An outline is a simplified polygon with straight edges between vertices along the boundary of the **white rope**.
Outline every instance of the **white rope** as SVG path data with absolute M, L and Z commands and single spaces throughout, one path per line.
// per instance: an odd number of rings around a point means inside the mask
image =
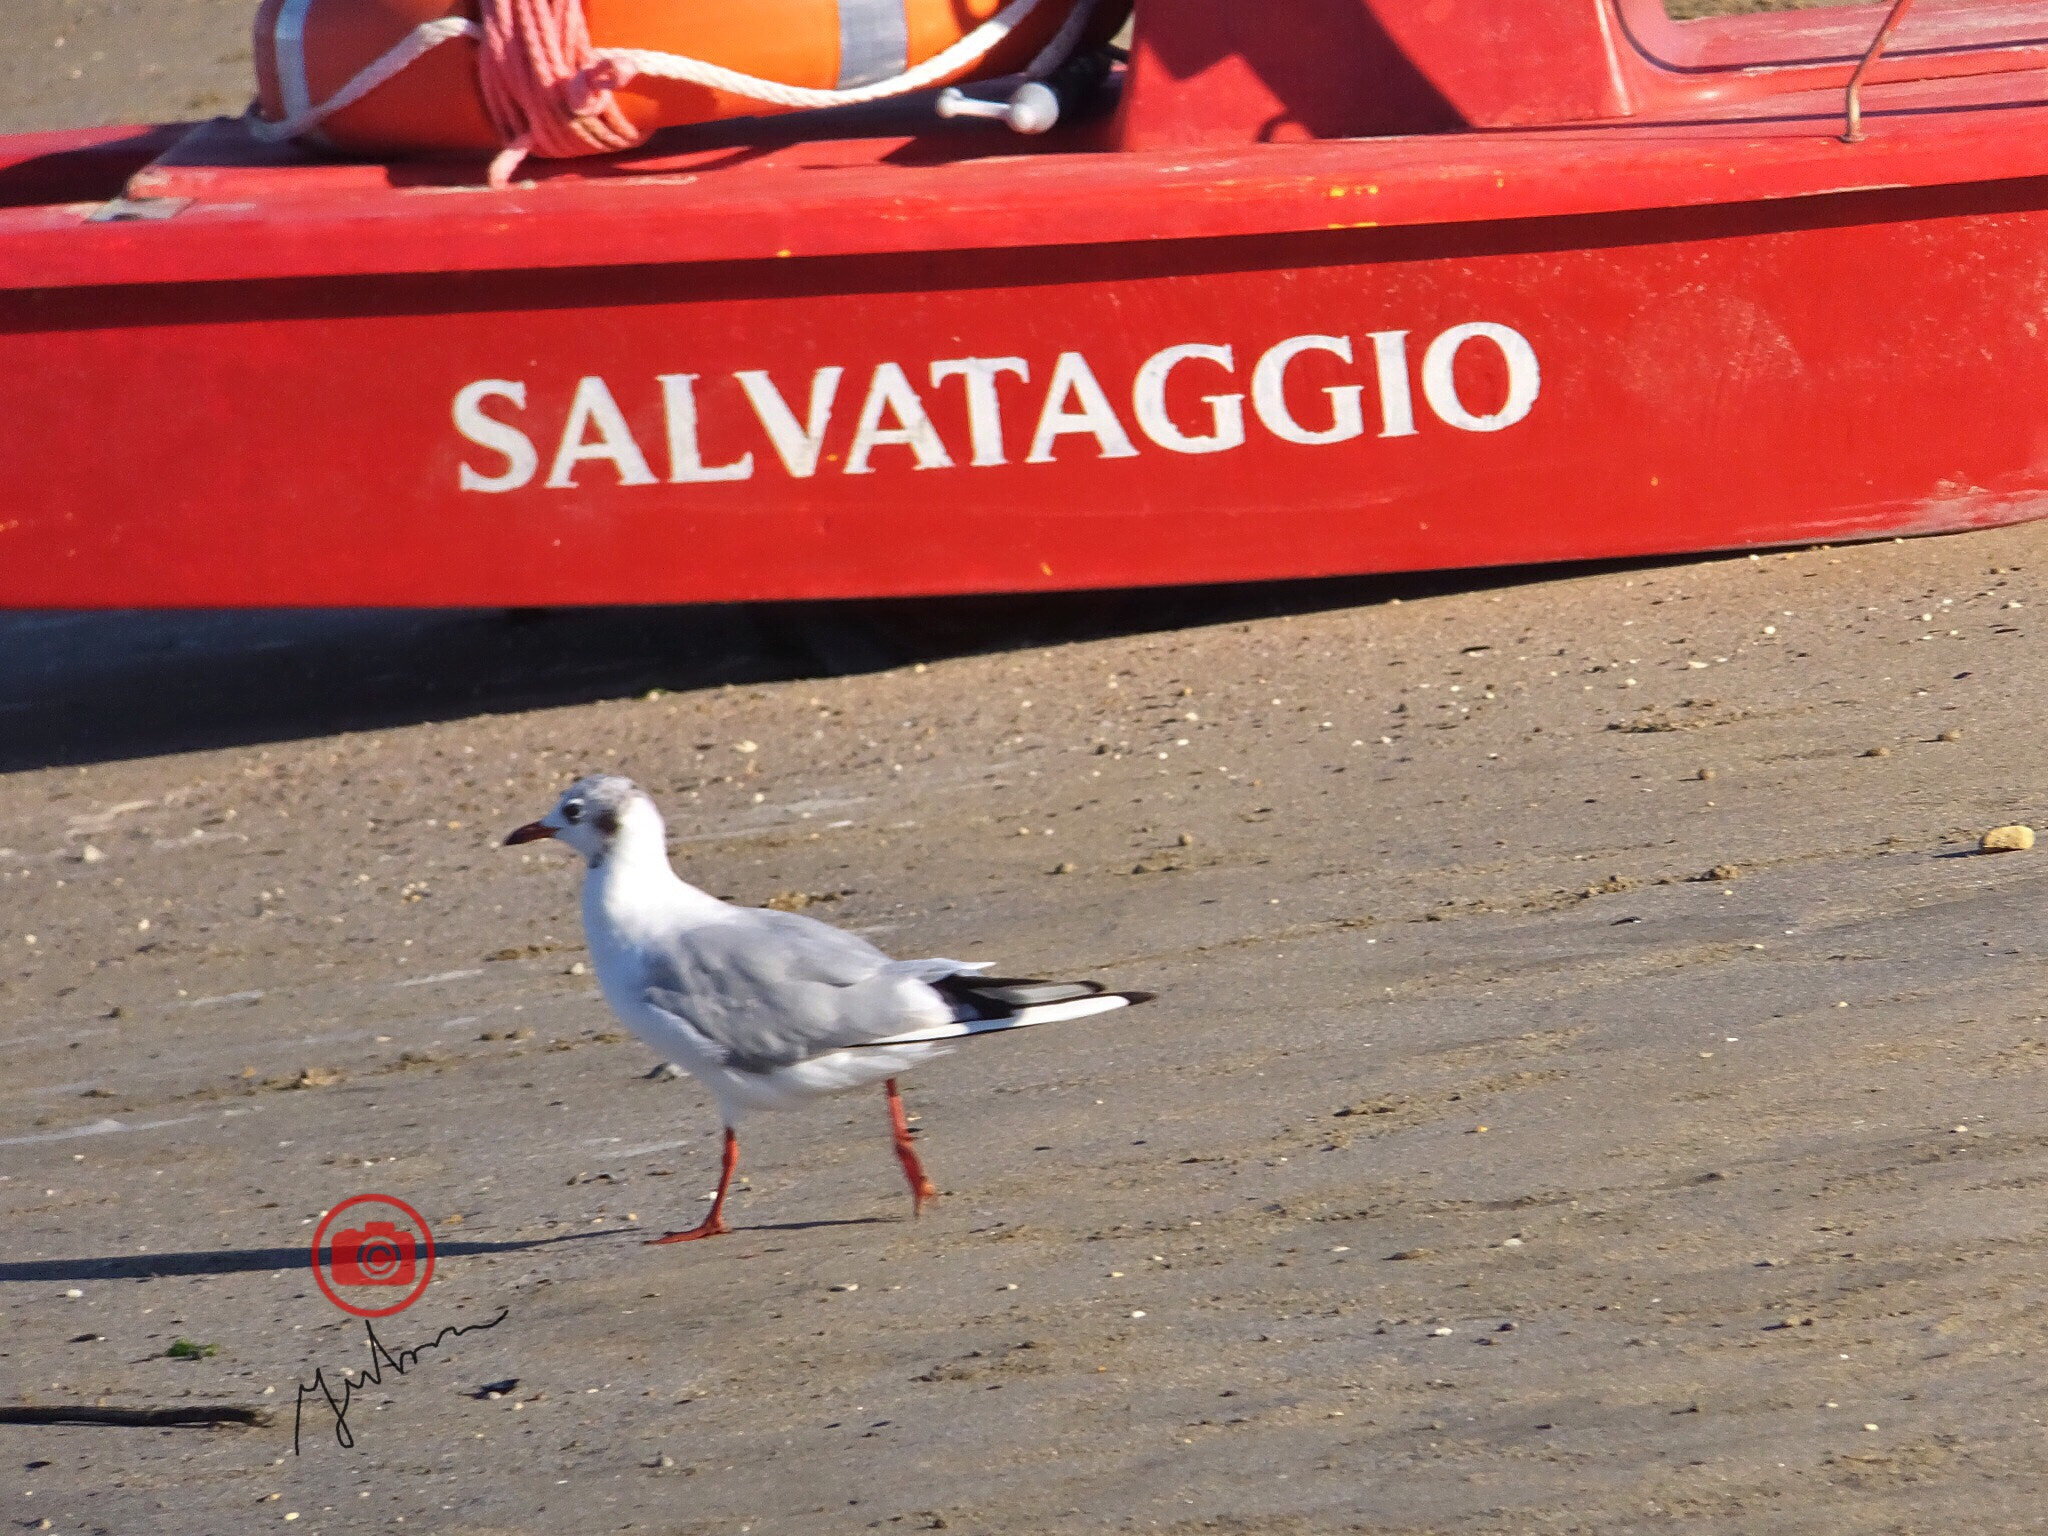
M 251 134 L 262 142 L 279 142 L 299 137 L 317 126 L 329 116 L 352 105 L 443 43 L 462 37 L 481 39 L 481 27 L 461 17 L 449 17 L 423 24 L 355 76 L 329 99 L 290 117 L 274 121 L 261 118 L 253 105 L 244 119 Z
M 637 75 L 682 81 L 768 104 L 797 109 L 813 109 L 860 104 L 917 92 L 977 63 L 1029 20 L 1046 0 L 1012 0 L 996 16 L 933 58 L 897 77 L 849 90 L 826 90 L 797 87 L 744 74 L 704 61 L 658 51 L 620 48 L 595 50 L 596 59 L 617 73 L 609 88 L 618 88 Z M 301 136 L 370 93 L 441 44 L 463 37 L 481 40 L 483 30 L 475 23 L 451 16 L 419 26 L 323 102 L 276 122 L 258 116 L 253 106 L 245 120 L 252 135 L 267 143 Z M 1072 51 L 1095 8 L 1096 0 L 1079 0 L 1058 33 L 1028 66 L 1024 79 L 1039 79 L 1055 70 Z

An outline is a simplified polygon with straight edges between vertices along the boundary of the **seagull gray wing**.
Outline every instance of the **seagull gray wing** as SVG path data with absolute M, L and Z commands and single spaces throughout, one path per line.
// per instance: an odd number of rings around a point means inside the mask
M 968 968 L 949 961 L 895 962 L 866 940 L 801 915 L 762 909 L 742 909 L 730 919 L 691 928 L 649 955 L 644 998 L 695 1031 L 736 1071 L 766 1072 L 952 1016 L 950 1007 L 924 984 L 936 967 L 943 976 Z

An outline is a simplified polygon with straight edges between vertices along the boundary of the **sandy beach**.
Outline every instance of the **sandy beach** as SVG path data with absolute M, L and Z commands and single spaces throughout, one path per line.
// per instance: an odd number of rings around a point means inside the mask
M 310 1285 L 301 1247 L 321 1211 L 364 1189 L 413 1201 L 445 1242 L 431 1291 L 381 1336 L 395 1346 L 511 1309 L 357 1403 L 345 1452 L 326 1417 L 294 1458 L 287 1412 L 271 1430 L 0 1429 L 18 1468 L 9 1517 L 116 1530 L 226 1530 L 281 1506 L 317 1529 L 538 1530 L 601 1510 L 608 1529 L 830 1531 L 858 1528 L 1473 1531 L 2030 1529 L 2038 1519 L 2031 1339 L 2040 1225 L 2024 1193 L 2046 1177 L 2038 854 L 1976 855 L 1982 829 L 2044 814 L 2027 702 L 2047 679 L 2029 620 L 2043 531 L 2019 531 L 1489 583 L 1344 607 L 905 664 L 13 772 L 0 781 L 5 1036 L 5 1375 L 21 1401 L 290 1403 L 315 1369 L 366 1364 L 364 1333 Z M 943 1201 L 913 1222 L 888 1150 L 880 1095 L 752 1124 L 730 1239 L 656 1250 L 640 1234 L 694 1221 L 717 1168 L 713 1107 L 615 1030 L 584 969 L 570 860 L 497 842 L 588 767 L 636 775 L 667 807 L 679 867 L 729 899 L 800 904 L 904 954 L 950 953 L 1158 991 L 1144 1009 L 963 1049 L 905 1085 Z M 220 1354 L 167 1359 L 181 1336 Z

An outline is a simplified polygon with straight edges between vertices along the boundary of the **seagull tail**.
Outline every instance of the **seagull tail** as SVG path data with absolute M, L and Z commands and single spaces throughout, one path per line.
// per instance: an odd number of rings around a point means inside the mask
M 1111 992 L 1094 982 L 1061 982 L 954 975 L 931 983 L 954 1008 L 956 1016 L 951 1023 L 925 1027 L 866 1043 L 879 1046 L 945 1041 L 1088 1017 L 1150 1001 L 1155 994 L 1144 992 Z

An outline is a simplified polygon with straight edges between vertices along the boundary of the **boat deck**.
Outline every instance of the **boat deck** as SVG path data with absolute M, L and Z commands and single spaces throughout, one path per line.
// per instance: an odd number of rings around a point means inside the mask
M 763 119 L 661 135 L 640 151 L 604 160 L 537 164 L 530 180 L 494 193 L 469 162 L 356 163 L 255 148 L 232 119 L 180 129 L 103 130 L 13 138 L 0 165 L 0 289 L 395 272 L 531 269 L 1086 245 L 1556 218 L 1820 196 L 1858 190 L 1997 182 L 2048 175 L 2048 81 L 2035 71 L 1883 83 L 1866 93 L 1866 141 L 1842 144 L 1839 89 L 1724 102 L 1683 117 L 1285 144 L 1104 152 L 1078 131 L 1064 144 L 1036 145 L 985 126 L 927 123 L 905 106 L 868 114 L 836 138 L 799 138 L 790 119 Z

